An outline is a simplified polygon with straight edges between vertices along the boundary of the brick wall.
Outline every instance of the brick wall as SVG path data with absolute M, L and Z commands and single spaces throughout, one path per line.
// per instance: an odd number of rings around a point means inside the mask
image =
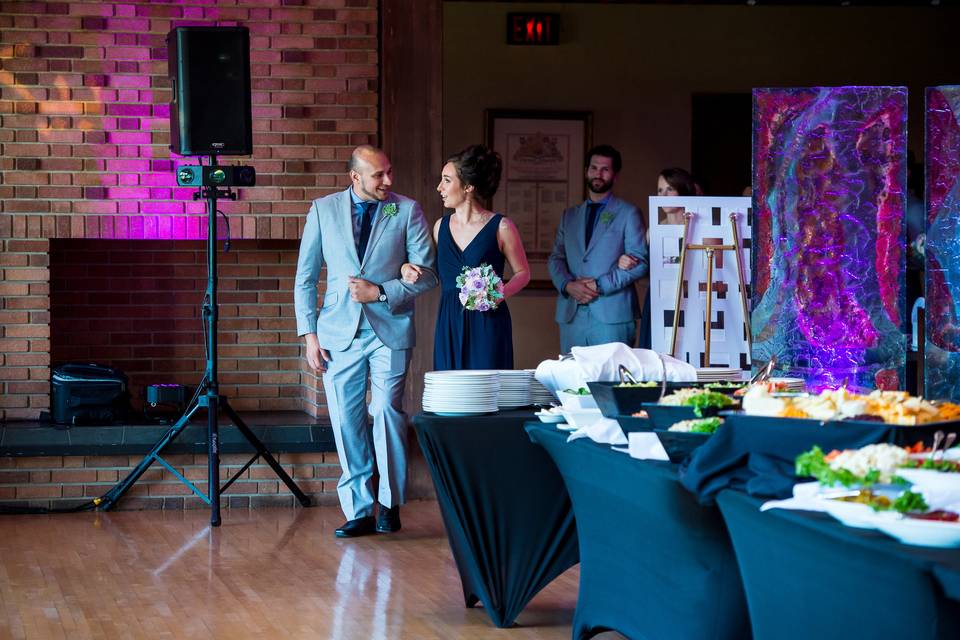
M 143 456 L 49 456 L 45 457 L 0 457 L 0 508 L 7 506 L 26 506 L 62 509 L 102 496 L 124 478 L 141 460 Z M 116 505 L 117 509 L 206 508 L 205 504 L 167 470 L 155 463 L 128 491 Z M 315 504 L 336 504 L 336 485 L 340 470 L 335 453 L 290 453 L 276 455 L 277 460 Z M 222 497 L 222 507 L 244 508 L 263 506 L 293 506 L 296 500 L 268 466 L 259 461 L 244 472 Z M 206 494 L 207 470 L 207 455 L 165 455 L 165 460 Z M 221 480 L 225 481 L 236 473 L 250 457 L 241 453 L 221 455 Z
M 185 0 L 171 4 L 144 1 L 3 2 L 0 6 L 0 238 L 3 242 L 0 262 L 0 419 L 34 418 L 49 405 L 50 328 L 49 255 L 51 239 L 198 240 L 205 238 L 204 204 L 191 201 L 192 191 L 176 187 L 173 170 L 179 161 L 169 153 L 169 85 L 164 38 L 172 27 L 194 25 L 248 26 L 250 30 L 255 154 L 243 160 L 258 169 L 258 187 L 241 191 L 238 202 L 222 201 L 234 240 L 297 240 L 308 201 L 347 185 L 343 165 L 354 145 L 377 141 L 377 0 Z M 301 374 L 303 408 L 323 412 L 322 392 L 312 374 Z
M 206 243 L 199 241 L 54 240 L 50 240 L 51 364 L 71 361 L 94 362 L 118 367 L 128 375 L 134 406 L 138 407 L 144 384 L 177 383 L 194 387 L 201 378 L 205 367 L 204 332 L 200 308 L 206 287 Z M 219 254 L 219 388 L 237 410 L 301 410 L 300 349 L 291 297 L 299 246 L 292 240 L 233 241 L 229 252 Z

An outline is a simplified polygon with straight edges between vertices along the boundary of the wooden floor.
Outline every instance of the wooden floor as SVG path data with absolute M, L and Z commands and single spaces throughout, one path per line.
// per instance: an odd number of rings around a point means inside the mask
M 222 527 L 209 528 L 207 511 L 165 512 L 153 511 L 0 517 L 0 638 L 26 639 L 85 638 L 324 638 L 350 640 L 409 638 L 419 640 L 464 638 L 513 640 L 570 638 L 578 581 L 576 566 L 540 593 L 519 617 L 517 628 L 497 630 L 481 608 L 464 609 L 461 587 L 435 502 L 417 502 L 404 507 L 402 532 L 350 540 L 335 540 L 333 530 L 343 522 L 338 507 L 224 512 Z

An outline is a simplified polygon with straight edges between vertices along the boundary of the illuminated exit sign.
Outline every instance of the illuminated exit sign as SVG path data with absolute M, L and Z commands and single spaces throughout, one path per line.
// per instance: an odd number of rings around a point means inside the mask
M 547 13 L 507 13 L 507 44 L 514 45 L 557 45 L 559 41 L 559 14 Z

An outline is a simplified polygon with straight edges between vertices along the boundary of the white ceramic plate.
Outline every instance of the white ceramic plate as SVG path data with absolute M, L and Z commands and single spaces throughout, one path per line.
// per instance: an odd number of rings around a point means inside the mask
M 898 514 L 876 512 L 869 506 L 865 504 L 829 499 L 825 499 L 823 503 L 825 511 L 840 522 L 849 527 L 867 529 L 876 529 L 878 521 L 892 518 L 896 519 Z
M 554 413 L 542 411 L 535 412 L 535 414 L 541 422 L 548 423 L 563 423 L 565 419 L 563 415 L 559 413 Z
M 574 410 L 564 407 L 561 411 L 567 423 L 575 428 L 581 428 L 592 424 L 603 417 L 600 409 L 590 409 Z
M 565 409 L 577 410 L 592 409 L 597 409 L 597 405 L 595 400 L 592 395 L 582 395 L 572 394 L 561 391 L 558 395 L 562 404 Z
M 951 491 L 960 492 L 960 473 L 956 472 L 943 472 L 927 469 L 910 469 L 902 468 L 897 470 L 897 475 L 907 480 L 920 489 L 928 489 L 939 492 L 942 491 Z
M 960 547 L 960 523 L 956 522 L 931 521 L 907 518 L 879 521 L 875 524 L 877 529 L 897 539 L 906 544 L 920 546 L 944 548 L 953 548 Z

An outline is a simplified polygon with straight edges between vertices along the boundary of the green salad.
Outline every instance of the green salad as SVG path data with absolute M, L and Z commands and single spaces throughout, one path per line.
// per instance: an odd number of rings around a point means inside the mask
M 710 417 L 691 420 L 687 420 L 676 423 L 669 428 L 669 431 L 706 434 L 713 434 L 723 423 L 723 419 L 719 417 Z
M 660 404 L 668 406 L 682 406 L 693 407 L 696 417 L 703 417 L 703 409 L 710 408 L 716 408 L 720 409 L 734 406 L 736 402 L 727 395 L 702 389 L 690 388 L 680 389 L 661 400 Z
M 795 472 L 797 476 L 807 476 L 816 478 L 820 483 L 827 486 L 840 485 L 847 487 L 857 486 L 868 487 L 882 481 L 882 471 L 877 468 L 871 468 L 864 474 L 857 474 L 846 468 L 834 468 L 820 447 L 815 445 L 811 450 L 798 455 L 795 460 Z M 907 484 L 906 480 L 898 476 L 892 475 L 888 480 L 894 484 Z
M 926 458 L 921 460 L 913 459 L 906 462 L 902 465 L 904 468 L 930 470 L 952 473 L 960 472 L 960 462 L 953 460 L 942 460 L 944 459 L 933 460 Z
M 620 388 L 648 388 L 657 387 L 661 385 L 661 383 L 656 381 L 644 381 L 646 382 L 628 383 L 620 383 L 614 386 Z

